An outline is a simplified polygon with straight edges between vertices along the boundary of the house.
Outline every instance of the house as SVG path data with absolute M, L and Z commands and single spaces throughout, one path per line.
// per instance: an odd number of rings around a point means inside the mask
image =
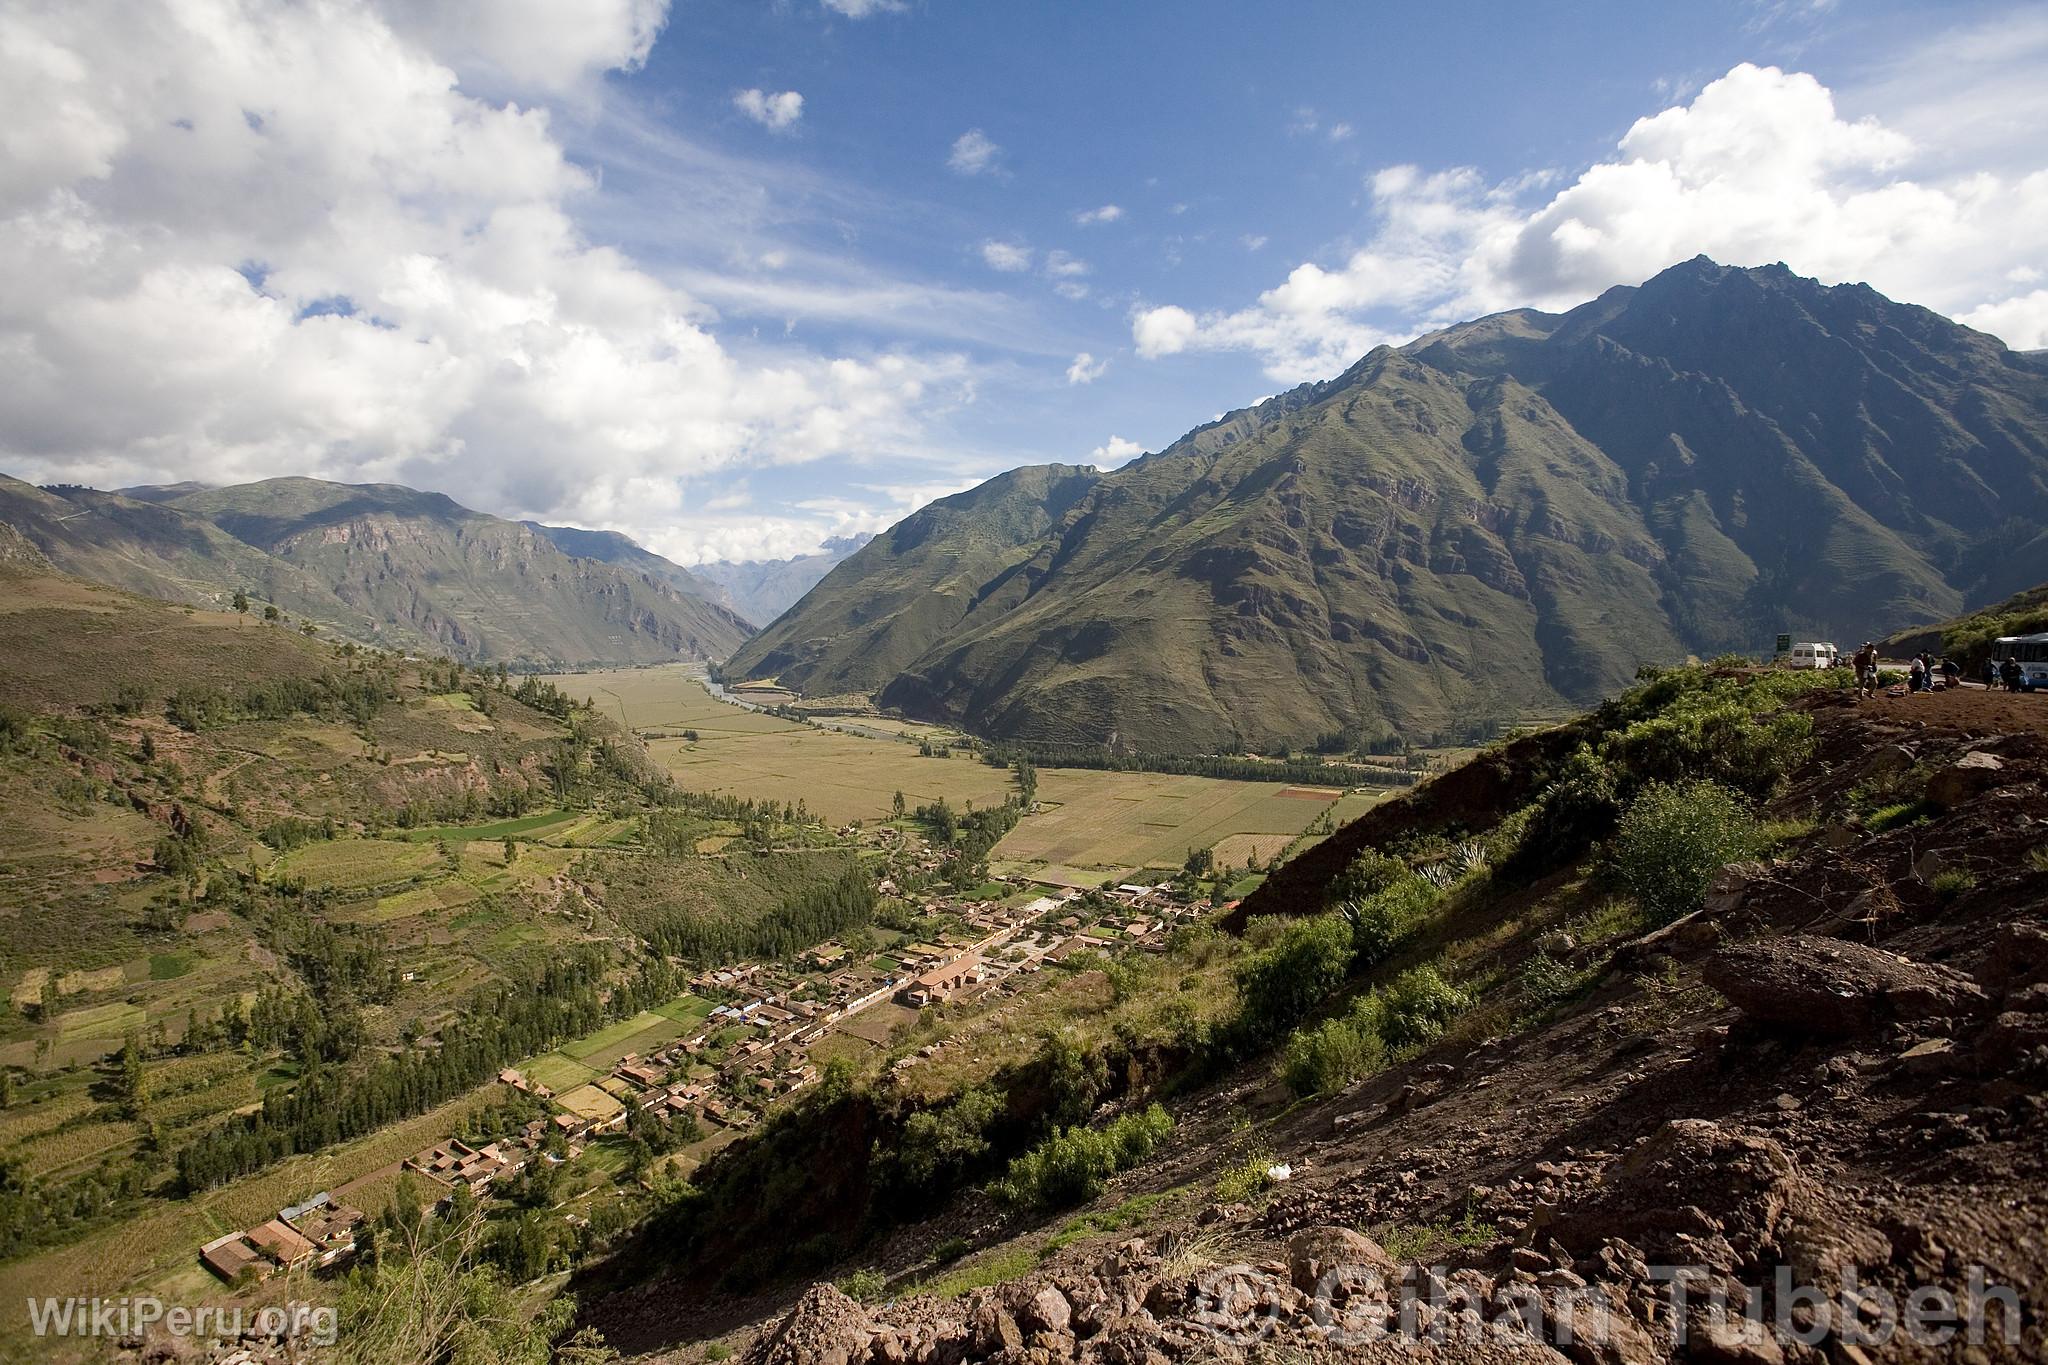
M 247 1231 L 246 1239 L 281 1267 L 290 1270 L 313 1259 L 319 1254 L 313 1244 L 281 1220 L 274 1219 Z
M 639 1089 L 651 1089 L 659 1086 L 665 1078 L 665 1069 L 652 1063 L 641 1061 L 627 1061 L 616 1068 L 613 1075 Z
M 474 1191 L 481 1191 L 497 1177 L 523 1168 L 525 1159 L 510 1157 L 497 1143 L 480 1150 L 458 1140 L 452 1139 L 409 1157 L 404 1164 L 447 1185 L 464 1184 Z
M 949 999 L 967 986 L 983 979 L 982 961 L 978 953 L 970 952 L 922 972 L 898 990 L 896 1000 L 907 1006 L 920 1008 Z
M 367 1219 L 362 1210 L 336 1202 L 328 1192 L 321 1192 L 303 1204 L 279 1211 L 279 1220 L 288 1225 L 316 1249 L 319 1266 L 328 1266 L 354 1252 L 359 1229 Z
M 259 1281 L 268 1278 L 276 1267 L 249 1239 L 245 1233 L 236 1230 L 200 1247 L 200 1259 L 205 1266 L 227 1283 L 236 1284 L 248 1279 Z

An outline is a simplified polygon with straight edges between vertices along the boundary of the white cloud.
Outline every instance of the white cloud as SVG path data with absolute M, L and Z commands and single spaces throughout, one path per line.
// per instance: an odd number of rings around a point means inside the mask
M 395 0 L 382 6 L 388 22 L 405 38 L 415 40 L 469 81 L 530 91 L 561 92 L 604 70 L 637 68 L 644 62 L 666 20 L 670 0 L 590 0 L 581 4 L 565 4 L 557 0 Z M 214 22 L 233 23 L 218 15 Z
M 1055 249 L 1047 253 L 1044 266 L 1046 274 L 1053 278 L 1068 278 L 1084 276 L 1090 273 L 1090 267 L 1086 262 L 1062 250 Z
M 787 131 L 802 117 L 804 99 L 800 93 L 793 91 L 769 93 L 757 88 L 749 88 L 737 92 L 733 98 L 733 105 L 748 117 L 772 131 Z
M 1239 240 L 1248 252 L 1256 252 L 1262 249 L 1268 244 L 1269 238 L 1262 234 L 1246 234 Z
M 1032 265 L 1033 253 L 1029 247 L 1022 244 L 994 239 L 989 239 L 982 242 L 979 249 L 983 261 L 989 268 L 1006 273 L 1015 273 L 1028 270 Z
M 876 352 L 848 358 L 753 344 L 736 353 L 707 330 L 699 301 L 580 232 L 573 212 L 591 197 L 595 180 L 567 157 L 541 104 L 475 99 L 455 74 L 471 59 L 544 90 L 643 57 L 664 12 L 661 4 L 522 0 L 501 10 L 533 24 L 491 23 L 463 36 L 465 56 L 436 48 L 446 15 L 468 8 L 393 4 L 396 25 L 370 4 L 184 6 L 109 1 L 92 7 L 54 5 L 0 19 L 0 346 L 10 378 L 0 389 L 0 462 L 21 475 L 115 484 L 185 478 L 229 482 L 293 473 L 443 487 L 486 509 L 652 534 L 692 513 L 678 481 L 733 468 L 885 454 L 917 441 L 921 415 L 966 387 L 968 363 L 955 355 Z
M 1353 136 L 1355 131 L 1352 125 L 1347 122 L 1338 122 L 1331 125 L 1327 130 L 1326 135 L 1329 140 L 1334 142 L 1347 140 Z
M 1290 382 L 1336 373 L 1373 345 L 1403 340 L 1435 325 L 1519 305 L 1556 308 L 1574 305 L 1617 283 L 1636 283 L 1696 253 L 1744 266 L 1783 260 L 1796 270 L 1831 281 L 1863 279 L 1895 297 L 2031 332 L 2037 313 L 2007 272 L 2041 262 L 2048 227 L 2048 158 L 2036 144 L 2027 167 L 2007 174 L 1955 166 L 1938 146 L 1920 145 L 1876 119 L 1841 116 L 1830 91 L 1809 75 L 1743 64 L 1705 86 L 1692 101 L 1639 120 L 1619 142 L 1614 157 L 1589 167 L 1541 204 L 1529 198 L 1554 182 L 1547 171 L 1490 184 L 1474 169 L 1383 168 L 1369 179 L 1373 222 L 1363 245 L 1336 264 L 1303 263 L 1248 308 L 1195 315 L 1177 307 L 1141 309 L 1132 316 L 1139 354 L 1154 357 L 1191 349 L 1253 351 L 1273 378 Z
M 1053 285 L 1054 292 L 1061 297 L 1073 301 L 1084 300 L 1090 296 L 1091 291 L 1088 285 L 1072 279 L 1061 279 Z
M 845 17 L 858 20 L 880 13 L 900 12 L 907 7 L 902 0 L 820 0 L 824 7 Z
M 961 175 L 978 175 L 994 171 L 1002 149 L 977 127 L 963 134 L 953 143 L 948 159 L 949 168 Z
M 2029 293 L 1981 306 L 1959 316 L 1958 320 L 1972 327 L 1995 335 L 2015 349 L 2032 350 L 2048 348 L 2048 289 L 2038 289 Z
M 1070 386 L 1090 384 L 1103 375 L 1108 367 L 1107 359 L 1098 360 L 1089 352 L 1081 352 L 1076 355 L 1066 371 L 1066 381 Z
M 1144 446 L 1116 435 L 1112 435 L 1104 445 L 1096 447 L 1090 454 L 1091 462 L 1097 467 L 1103 469 L 1115 468 L 1144 453 Z
M 1133 336 L 1139 356 L 1150 359 L 1182 352 L 1196 339 L 1199 328 L 1196 318 L 1186 310 L 1174 304 L 1137 310 L 1133 317 Z
M 1116 204 L 1106 204 L 1097 208 L 1076 212 L 1073 216 L 1073 221 L 1079 226 L 1089 226 L 1113 223 L 1124 217 L 1124 210 Z

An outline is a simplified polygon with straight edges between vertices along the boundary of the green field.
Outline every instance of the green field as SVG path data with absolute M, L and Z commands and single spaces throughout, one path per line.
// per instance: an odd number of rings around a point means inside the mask
M 800 800 L 828 821 L 886 818 L 897 790 L 914 806 L 942 796 L 956 807 L 998 803 L 1014 792 L 1012 776 L 970 757 L 925 758 L 913 744 L 813 728 L 723 703 L 709 694 L 688 665 L 557 675 L 549 680 L 640 730 L 671 736 L 649 740 L 650 751 L 685 788 L 782 801 Z M 1026 819 L 997 848 L 1005 869 L 1077 885 L 1096 885 L 1106 873 L 1181 864 L 1190 848 L 1210 847 L 1233 836 L 1253 835 L 1261 857 L 1291 841 L 1337 798 L 1336 792 L 1197 777 L 1041 768 L 1037 795 L 1050 808 Z M 879 722 L 875 729 L 916 729 L 901 722 Z M 678 737 L 685 728 L 698 733 L 695 742 Z
M 470 840 L 495 840 L 513 836 L 528 835 L 581 817 L 578 812 L 557 810 L 472 826 L 446 826 L 419 828 L 400 832 L 399 837 L 409 841 Z
M 996 857 L 1010 864 L 1046 864 L 1068 869 L 1178 868 L 1190 849 L 1212 847 L 1238 836 L 1268 835 L 1261 843 L 1286 844 L 1338 799 L 1335 791 L 1152 773 L 1048 769 L 1039 771 L 1039 802 L 1051 807 L 1021 822 L 996 848 Z
M 441 870 L 440 856 L 435 846 L 390 840 L 366 839 L 339 839 L 308 845 L 277 860 L 283 870 L 311 887 L 341 890 L 366 890 L 400 883 Z

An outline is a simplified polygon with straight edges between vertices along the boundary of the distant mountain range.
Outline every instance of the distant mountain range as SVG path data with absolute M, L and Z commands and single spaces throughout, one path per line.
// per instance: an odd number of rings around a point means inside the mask
M 72 487 L 41 488 L 0 475 L 0 518 L 57 569 L 166 600 L 225 606 L 236 591 L 352 638 L 400 650 L 448 655 L 465 661 L 525 664 L 630 663 L 726 658 L 752 627 L 681 569 L 619 537 L 509 521 L 467 509 L 444 496 L 392 485 L 350 485 L 289 477 L 218 489 L 189 485 L 145 487 L 108 492 Z
M 851 536 L 826 539 L 820 552 L 780 560 L 722 561 L 694 565 L 688 572 L 707 585 L 707 594 L 757 625 L 774 621 L 810 591 L 828 572 L 874 538 L 870 532 Z
M 2048 362 L 1860 284 L 1826 287 L 1779 266 L 1740 270 L 1699 258 L 1562 314 L 1513 310 L 1369 354 L 1344 374 L 1228 415 L 1113 473 L 1055 465 L 1020 469 L 918 511 L 846 560 L 729 662 L 734 676 L 775 678 L 811 694 L 872 692 L 883 705 L 1004 737 L 1182 751 L 1443 730 L 1461 719 L 1583 704 L 1615 690 L 1644 664 L 1767 646 L 1776 632 L 1845 640 L 1943 618 L 2048 577 Z

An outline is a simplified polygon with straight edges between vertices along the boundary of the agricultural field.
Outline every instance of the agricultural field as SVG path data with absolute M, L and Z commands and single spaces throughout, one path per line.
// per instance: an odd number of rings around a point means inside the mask
M 812 812 L 832 822 L 886 819 L 898 790 L 912 807 L 943 798 L 956 807 L 997 805 L 1015 790 L 1011 775 L 963 754 L 944 759 L 922 757 L 914 740 L 892 741 L 802 725 L 712 698 L 687 665 L 656 668 L 562 675 L 547 679 L 570 695 L 589 700 L 637 732 L 669 736 L 647 740 L 650 753 L 685 789 L 782 802 L 803 801 Z M 680 737 L 685 729 L 697 732 L 696 742 Z
M 1037 795 L 1043 809 L 1022 822 L 997 845 L 996 856 L 1008 866 L 1052 865 L 1064 869 L 1179 868 L 1190 849 L 1210 848 L 1238 836 L 1263 836 L 1283 847 L 1341 797 L 1335 789 L 1291 787 L 1276 783 L 1247 783 L 1192 776 L 1067 769 L 1040 769 Z

